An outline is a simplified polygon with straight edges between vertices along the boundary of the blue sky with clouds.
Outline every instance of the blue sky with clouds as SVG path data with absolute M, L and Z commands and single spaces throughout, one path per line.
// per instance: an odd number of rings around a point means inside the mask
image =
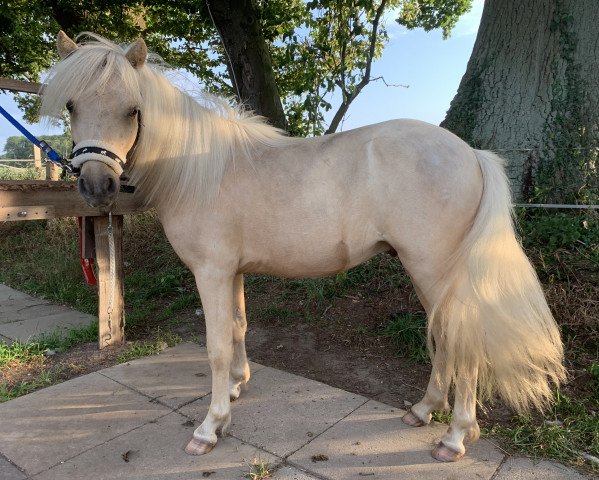
M 390 15 L 387 21 L 388 30 L 391 38 L 382 55 L 373 65 L 371 73 L 373 77 L 384 76 L 386 83 L 406 85 L 409 87 L 388 87 L 381 81 L 372 83 L 365 88 L 351 106 L 340 129 L 346 130 L 369 124 L 396 118 L 414 118 L 437 124 L 441 122 L 455 94 L 471 53 L 482 12 L 484 0 L 474 0 L 472 10 L 461 18 L 449 39 L 443 41 L 441 31 L 425 32 L 421 29 L 409 31 L 395 23 Z M 0 116 L 0 148 L 3 148 L 7 137 L 20 134 L 4 118 Z M 21 121 L 21 115 L 10 94 L 0 94 L 0 105 Z M 25 126 L 36 135 L 62 133 L 43 124 L 30 125 Z

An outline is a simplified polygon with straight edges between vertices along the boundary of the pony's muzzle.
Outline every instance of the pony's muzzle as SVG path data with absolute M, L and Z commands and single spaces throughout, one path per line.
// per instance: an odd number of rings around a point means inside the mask
M 100 162 L 90 161 L 84 163 L 81 168 L 81 173 L 78 180 L 78 191 L 89 206 L 93 207 L 108 207 L 113 204 L 120 189 L 120 182 L 119 175 L 111 168 Z

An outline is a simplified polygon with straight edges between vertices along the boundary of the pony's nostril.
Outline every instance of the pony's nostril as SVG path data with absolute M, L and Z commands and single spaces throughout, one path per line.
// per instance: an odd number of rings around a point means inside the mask
M 110 195 L 115 194 L 117 190 L 117 186 L 115 181 L 112 177 L 108 177 L 106 183 L 105 187 L 106 193 Z
M 86 195 L 90 195 L 94 192 L 91 192 L 88 186 L 88 185 L 83 177 L 78 178 L 78 187 L 81 194 Z

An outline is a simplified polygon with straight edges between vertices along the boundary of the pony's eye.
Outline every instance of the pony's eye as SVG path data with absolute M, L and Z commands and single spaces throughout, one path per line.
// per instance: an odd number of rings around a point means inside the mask
M 127 115 L 128 117 L 132 117 L 137 116 L 137 115 L 139 112 L 139 107 L 135 106 L 137 107 L 132 107 L 129 111 Z
M 68 101 L 66 104 L 66 107 L 69 113 L 72 113 L 74 109 L 74 105 L 72 101 Z

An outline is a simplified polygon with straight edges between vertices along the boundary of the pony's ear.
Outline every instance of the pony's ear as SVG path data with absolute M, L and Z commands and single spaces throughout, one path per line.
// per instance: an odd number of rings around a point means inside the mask
M 141 68 L 145 63 L 148 51 L 145 42 L 142 38 L 139 38 L 129 47 L 125 55 L 128 60 L 134 68 Z
M 61 59 L 65 58 L 71 53 L 79 47 L 77 45 L 64 31 L 60 30 L 57 37 L 57 47 L 58 53 Z

